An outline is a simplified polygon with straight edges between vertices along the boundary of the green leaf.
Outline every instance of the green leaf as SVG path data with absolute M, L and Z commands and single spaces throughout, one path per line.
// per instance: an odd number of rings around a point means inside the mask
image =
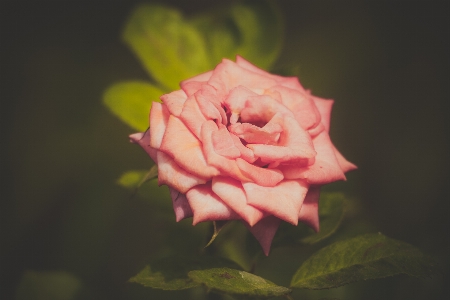
M 345 208 L 345 199 L 343 194 L 337 193 L 323 193 L 320 200 L 319 205 L 319 210 L 320 230 L 317 234 L 311 229 L 309 229 L 310 235 L 305 237 L 300 240 L 302 243 L 309 244 L 313 244 L 318 242 L 332 235 L 339 227 L 344 216 Z
M 121 176 L 117 181 L 118 184 L 126 188 L 135 189 L 135 188 L 139 188 L 142 184 L 148 181 L 157 177 L 158 173 L 158 169 L 156 165 L 153 165 L 150 169 L 149 171 L 138 170 L 134 170 L 128 171 L 121 175 Z
M 240 268 L 237 264 L 224 258 L 214 257 L 185 258 L 183 257 L 168 257 L 154 262 L 147 266 L 138 274 L 130 279 L 129 282 L 135 282 L 147 287 L 166 290 L 179 290 L 192 288 L 200 285 L 200 283 L 193 281 L 188 275 L 189 272 L 193 270 L 201 270 L 218 267 L 225 267 Z
M 289 294 L 291 290 L 285 287 L 279 286 L 263 278 L 247 272 L 228 268 L 215 268 L 211 269 L 194 271 L 189 272 L 189 277 L 195 282 L 200 283 L 211 289 L 226 293 L 262 297 L 271 297 Z
M 153 101 L 157 101 L 160 102 L 159 97 L 165 93 L 160 89 L 147 82 L 135 81 L 130 81 L 128 82 L 121 82 L 113 85 L 106 90 L 103 96 L 103 103 L 110 109 L 112 113 L 119 117 L 122 121 L 131 127 L 141 132 L 146 130 L 149 126 L 149 113 Z
M 264 69 L 268 70 L 277 58 L 282 47 L 284 26 L 280 11 L 274 1 L 240 1 L 235 3 L 227 9 L 222 8 L 208 14 L 202 14 L 193 19 L 192 22 L 203 34 L 211 57 L 211 61 L 216 65 L 224 58 L 234 59 L 236 55 L 240 55 L 254 64 Z
M 139 6 L 135 9 L 126 25 L 122 35 L 124 41 L 128 44 L 138 57 L 150 75 L 162 85 L 171 90 L 177 90 L 181 81 L 202 73 L 210 69 L 210 62 L 206 51 L 205 42 L 202 35 L 192 25 L 185 21 L 179 11 L 165 6 L 154 4 L 144 4 Z
M 321 289 L 338 287 L 353 282 L 363 280 L 381 278 L 400 274 L 404 274 L 417 277 L 430 274 L 434 267 L 433 262 L 416 248 L 406 243 L 389 238 L 381 234 L 366 234 L 348 240 L 336 242 L 322 249 L 317 252 L 302 264 L 293 277 L 291 283 L 291 287 L 313 289 Z

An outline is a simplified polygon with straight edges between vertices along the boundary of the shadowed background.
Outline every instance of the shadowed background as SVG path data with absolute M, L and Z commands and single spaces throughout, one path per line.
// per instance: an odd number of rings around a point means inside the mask
M 139 148 L 129 144 L 127 136 L 133 131 L 108 112 L 101 102 L 103 91 L 114 82 L 130 79 L 148 80 L 148 76 L 132 53 L 120 40 L 120 32 L 129 12 L 139 1 L 4 1 L 0 4 L 1 36 L 0 94 L 1 132 L 1 191 L 0 294 L 8 299 L 20 294 L 19 283 L 34 277 L 32 271 L 61 271 L 68 276 L 64 286 L 82 287 L 92 299 L 131 299 L 148 296 L 173 298 L 180 294 L 144 290 L 126 283 L 127 279 L 136 274 L 148 258 L 170 246 L 187 246 L 181 242 L 184 230 L 174 223 L 173 228 L 163 228 L 157 214 L 172 214 L 166 207 L 159 209 L 142 199 L 129 199 L 129 192 L 113 183 L 125 170 L 148 168 L 151 162 Z M 444 284 L 448 279 L 449 182 L 449 55 L 449 3 L 442 1 L 369 1 L 361 3 L 329 1 L 278 1 L 286 20 L 285 46 L 274 68 L 282 70 L 296 65 L 301 83 L 316 95 L 335 100 L 330 134 L 338 149 L 360 168 L 348 175 L 348 182 L 330 185 L 327 190 L 339 190 L 360 201 L 362 215 L 377 229 L 388 236 L 406 241 L 439 258 L 443 265 L 443 274 L 429 280 L 419 280 L 400 277 L 353 285 L 337 290 L 335 296 L 344 299 L 357 299 L 363 295 L 365 299 L 444 299 L 450 293 Z M 164 1 L 178 7 L 188 15 L 213 6 L 212 1 Z M 311 293 L 300 299 L 320 299 Z

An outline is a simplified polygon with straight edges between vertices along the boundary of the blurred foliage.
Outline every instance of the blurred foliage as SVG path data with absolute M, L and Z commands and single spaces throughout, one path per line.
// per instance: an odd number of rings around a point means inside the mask
M 123 80 L 149 81 L 147 72 L 117 38 L 128 14 L 139 1 L 90 1 L 89 3 L 44 1 L 4 1 L 0 3 L 2 46 L 0 68 L 2 96 L 0 102 L 1 142 L 0 261 L 0 299 L 22 298 L 24 282 L 31 272 L 39 274 L 49 271 L 66 280 L 59 270 L 90 290 L 95 299 L 206 299 L 206 295 L 199 289 L 172 292 L 155 290 L 127 283 L 128 279 L 138 273 L 149 261 L 174 254 L 198 254 L 210 236 L 211 228 L 202 224 L 192 227 L 189 220 L 175 223 L 167 189 L 151 181 L 140 189 L 136 197 L 130 197 L 130 192 L 112 183 L 127 169 L 147 169 L 151 168 L 147 155 L 126 141 L 132 131 L 104 109 L 99 100 L 104 90 L 113 83 Z M 269 257 L 260 259 L 254 270 L 255 274 L 286 287 L 298 267 L 318 249 L 340 239 L 376 229 L 393 238 L 404 240 L 436 256 L 443 268 L 443 274 L 423 279 L 400 276 L 351 284 L 332 290 L 293 290 L 293 299 L 446 299 L 450 296 L 448 287 L 449 263 L 448 216 L 449 147 L 448 128 L 449 34 L 448 3 L 441 1 L 418 2 L 390 1 L 357 2 L 313 1 L 306 2 L 278 0 L 279 9 L 286 18 L 285 45 L 271 69 L 296 71 L 303 85 L 317 95 L 335 98 L 331 130 L 333 140 L 342 153 L 359 166 L 359 170 L 348 175 L 348 181 L 324 187 L 326 191 L 340 190 L 351 196 L 347 215 L 334 235 L 314 245 L 298 248 L 284 247 L 274 248 Z M 165 2 L 184 12 L 182 20 L 195 23 L 199 14 L 216 8 L 218 4 L 212 1 L 181 1 L 169 0 Z M 224 229 L 208 250 L 228 255 L 237 248 L 223 243 L 228 234 L 236 234 L 234 225 Z M 252 255 L 261 250 L 238 222 L 236 243 Z M 252 257 L 243 257 L 245 271 L 252 268 Z M 154 194 L 151 202 L 144 195 L 151 190 Z M 50 284 L 57 291 L 58 284 Z
M 236 55 L 240 55 L 255 64 L 266 69 L 270 68 L 281 52 L 284 31 L 282 16 L 274 2 L 270 1 L 240 1 L 207 12 L 196 14 L 192 19 L 186 19 L 179 10 L 171 7 L 157 4 L 142 4 L 135 8 L 125 26 L 122 36 L 123 40 L 137 56 L 148 73 L 156 82 L 152 84 L 143 82 L 119 82 L 108 88 L 103 97 L 104 104 L 117 116 L 124 122 L 133 128 L 143 131 L 148 127 L 148 114 L 152 101 L 158 101 L 161 95 L 178 89 L 181 81 L 211 70 L 224 58 L 235 59 Z
M 136 130 L 144 132 L 148 127 L 149 122 L 148 119 L 149 112 L 153 101 L 157 101 L 160 102 L 159 97 L 163 94 L 162 90 L 146 82 L 139 82 L 121 82 L 114 85 L 107 89 L 104 94 L 103 97 L 105 105 L 110 108 L 113 113 L 117 116 L 125 123 Z

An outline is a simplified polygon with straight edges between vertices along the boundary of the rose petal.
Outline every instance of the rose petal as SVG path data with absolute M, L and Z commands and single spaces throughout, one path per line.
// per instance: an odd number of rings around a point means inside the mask
M 240 152 L 234 143 L 229 132 L 225 127 L 222 127 L 216 131 L 213 131 L 211 136 L 214 150 L 218 154 L 227 158 L 233 159 L 239 157 L 240 157 Z
M 247 203 L 271 214 L 294 225 L 298 225 L 298 215 L 309 186 L 305 181 L 299 180 L 285 180 L 273 187 L 266 187 L 260 186 L 254 183 L 248 182 L 242 183 L 247 196 Z
M 337 160 L 341 168 L 344 173 L 357 169 L 357 166 L 354 164 L 350 162 L 336 149 L 334 145 L 333 144 L 333 149 Z
M 279 169 L 283 172 L 286 179 L 306 179 L 308 183 L 316 185 L 321 185 L 339 180 L 345 180 L 345 176 L 336 158 L 333 146 L 326 131 L 323 131 L 313 139 L 314 147 L 316 149 L 317 153 L 314 164 L 307 167 L 300 167 L 293 165 L 280 165 Z
M 299 213 L 298 220 L 305 223 L 317 232 L 319 231 L 319 216 L 318 209 L 320 194 L 320 187 L 310 186 L 307 194 L 306 195 Z
M 172 158 L 168 155 L 158 150 L 157 157 L 158 165 L 158 184 L 160 185 L 165 184 L 171 187 L 184 194 L 191 188 L 197 185 L 206 183 L 206 180 L 203 179 L 192 174 L 178 166 Z
M 176 217 L 176 222 L 178 222 L 186 218 L 192 217 L 193 215 L 191 208 L 187 200 L 186 195 L 181 193 L 174 189 L 169 187 L 170 194 L 172 199 L 173 207 Z
M 315 104 L 310 95 L 297 89 L 293 89 L 289 88 L 279 85 L 278 85 L 268 89 L 268 92 L 279 93 L 281 98 L 282 104 L 290 110 L 294 114 L 295 118 L 302 128 L 306 130 L 316 127 L 320 123 L 321 117 L 319 112 Z
M 299 125 L 294 118 L 280 114 L 276 114 L 273 119 L 276 119 L 275 123 L 282 124 L 283 130 L 280 136 L 277 146 L 272 145 L 252 144 L 246 144 L 247 147 L 253 150 L 254 154 L 259 157 L 265 162 L 281 162 L 299 165 L 308 165 L 313 163 L 316 154 L 309 134 L 302 128 Z
M 249 181 L 249 178 L 242 174 L 241 170 L 238 167 L 235 160 L 223 156 L 218 154 L 215 150 L 213 142 L 212 136 L 214 132 L 218 131 L 218 126 L 211 120 L 204 123 L 202 127 L 202 135 L 203 151 L 206 158 L 208 164 L 220 170 L 222 175 L 227 175 L 239 180 L 244 181 Z
M 225 97 L 230 90 L 240 85 L 244 86 L 249 89 L 258 94 L 262 94 L 263 90 L 275 85 L 276 85 L 276 81 L 274 79 L 241 67 L 237 64 L 227 59 L 223 59 L 221 63 L 217 65 L 208 81 L 209 84 L 218 90 L 219 94 Z
M 213 72 L 214 71 L 208 71 L 204 73 L 202 73 L 200 74 L 190 78 L 182 81 L 180 84 L 180 86 L 181 86 L 191 81 L 196 81 L 203 82 L 203 81 L 205 82 L 209 80 Z
M 216 91 L 211 86 L 207 85 L 203 85 L 200 90 L 195 93 L 195 97 L 198 105 L 202 113 L 207 120 L 216 120 L 217 123 L 221 123 L 225 125 L 228 123 L 227 116 L 218 99 Z
M 180 167 L 199 177 L 207 180 L 214 176 L 218 175 L 219 171 L 215 168 L 207 163 L 202 150 L 202 144 L 184 124 L 181 120 L 172 115 L 169 118 L 167 127 L 160 149 L 171 156 Z
M 228 95 L 224 101 L 224 105 L 228 108 L 231 113 L 230 123 L 235 124 L 239 118 L 240 113 L 245 106 L 246 101 L 251 97 L 258 95 L 250 90 L 240 85 L 231 90 Z
M 276 186 L 284 177 L 281 171 L 274 169 L 264 168 L 253 165 L 242 159 L 238 158 L 236 160 L 237 165 L 244 175 L 251 179 L 255 183 L 262 186 L 271 187 Z
M 207 120 L 201 111 L 196 100 L 195 95 L 191 95 L 184 103 L 183 109 L 180 115 L 180 118 L 183 122 L 197 138 L 200 138 L 202 124 Z
M 245 107 L 241 111 L 240 117 L 242 123 L 250 123 L 254 124 L 264 122 L 263 126 L 272 119 L 276 114 L 280 114 L 283 116 L 289 116 L 294 118 L 293 114 L 288 108 L 271 97 L 266 95 L 262 95 L 260 96 L 254 96 L 247 99 Z
M 252 150 L 243 145 L 241 141 L 238 137 L 233 134 L 230 135 L 236 147 L 237 147 L 241 154 L 241 158 L 245 160 L 250 163 L 252 163 L 257 159 L 254 154 Z
M 150 114 L 150 146 L 156 149 L 160 148 L 165 131 L 167 127 L 168 120 L 170 115 L 170 113 L 165 105 L 157 102 L 153 102 Z
M 219 196 L 221 200 L 237 213 L 243 219 L 252 226 L 266 216 L 262 211 L 252 206 L 247 204 L 247 200 L 245 192 L 240 182 L 229 177 L 219 176 L 213 178 L 212 183 L 212 191 Z
M 160 98 L 167 107 L 171 114 L 176 116 L 179 117 L 182 111 L 185 102 L 187 98 L 187 96 L 183 90 L 178 90 L 167 94 L 166 94 L 160 97 Z
M 297 77 L 287 77 L 271 74 L 255 66 L 240 56 L 238 54 L 236 57 L 236 64 L 248 70 L 261 75 L 271 78 L 277 82 L 277 83 L 287 87 L 292 88 L 304 90 L 302 86 L 300 84 Z
M 186 195 L 188 201 L 191 208 L 193 212 L 193 225 L 206 221 L 231 220 L 240 219 L 240 216 L 235 212 L 228 206 L 212 191 L 210 183 L 209 184 L 201 185 L 195 187 L 189 190 Z
M 326 131 L 329 132 L 330 125 L 330 121 L 332 108 L 334 101 L 332 100 L 323 99 L 315 96 L 311 96 L 321 116 L 321 121 L 324 126 Z
M 281 220 L 273 216 L 269 216 L 264 218 L 253 226 L 248 225 L 246 222 L 243 222 L 250 232 L 253 234 L 260 244 L 262 248 L 265 255 L 268 256 L 270 249 L 272 241 L 279 226 L 281 222 Z
M 136 133 L 129 136 L 130 140 L 130 142 L 135 143 L 141 146 L 152 159 L 156 164 L 157 162 L 157 153 L 158 151 L 150 146 L 150 133 L 148 129 L 145 133 Z
M 186 94 L 188 97 L 192 95 L 202 88 L 201 87 L 207 82 L 205 81 L 184 81 L 180 83 L 180 85 L 182 89 Z
M 232 124 L 227 128 L 231 131 L 230 132 L 249 143 L 264 144 L 273 144 L 277 142 L 279 137 L 282 130 L 281 126 L 275 127 L 277 126 L 273 126 L 265 127 L 261 128 L 252 124 L 246 123 L 238 123 Z

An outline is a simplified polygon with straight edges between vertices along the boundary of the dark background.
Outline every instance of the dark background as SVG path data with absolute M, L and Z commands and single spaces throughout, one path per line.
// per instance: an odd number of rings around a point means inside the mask
M 68 271 L 86 285 L 90 295 L 98 299 L 129 299 L 146 291 L 134 291 L 125 281 L 137 272 L 145 260 L 161 249 L 161 225 L 151 220 L 153 206 L 139 199 L 130 200 L 128 192 L 113 183 L 126 170 L 147 168 L 151 163 L 137 147 L 128 144 L 127 135 L 133 132 L 108 112 L 101 102 L 102 92 L 114 82 L 130 79 L 149 79 L 138 61 L 120 40 L 119 34 L 129 12 L 138 1 L 48 1 L 2 1 L 0 5 L 1 38 L 0 93 L 1 132 L 0 273 L 0 297 L 13 298 L 25 271 Z M 335 99 L 331 135 L 338 149 L 360 169 L 350 174 L 347 182 L 332 185 L 327 189 L 343 191 L 361 203 L 361 212 L 374 228 L 391 237 L 403 240 L 438 258 L 443 273 L 428 280 L 401 278 L 385 279 L 370 284 L 350 285 L 347 290 L 337 289 L 336 298 L 354 299 L 344 292 L 353 287 L 366 299 L 443 299 L 448 296 L 449 206 L 449 59 L 449 1 L 426 1 L 278 1 L 286 19 L 286 35 L 284 49 L 274 69 L 298 66 L 300 81 L 316 95 Z M 213 6 L 213 1 L 165 1 L 182 9 L 187 15 Z M 154 292 L 156 298 L 179 295 Z M 311 299 L 319 299 L 311 292 Z

